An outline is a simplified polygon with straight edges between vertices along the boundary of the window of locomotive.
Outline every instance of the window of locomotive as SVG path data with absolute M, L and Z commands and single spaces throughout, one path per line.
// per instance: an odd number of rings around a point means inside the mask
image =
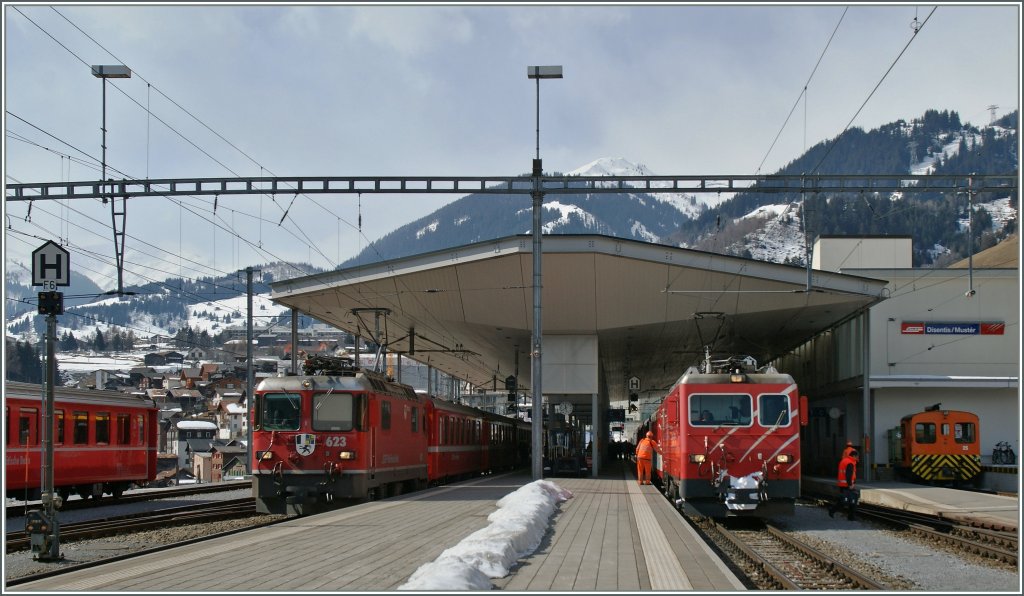
M 35 444 L 37 437 L 37 430 L 38 410 L 35 408 L 20 408 L 18 421 L 19 425 L 18 433 L 19 441 L 18 445 L 28 445 Z
M 695 425 L 712 425 L 749 426 L 751 422 L 751 398 L 750 394 L 728 393 L 696 393 L 689 396 L 690 424 Z
M 73 444 L 80 445 L 88 444 L 89 436 L 88 413 L 83 411 L 76 411 L 72 413 L 74 427 L 73 434 Z
M 413 406 L 411 410 L 411 432 L 414 433 L 418 432 L 418 407 Z
M 313 430 L 346 432 L 354 430 L 357 398 L 350 393 L 336 392 L 314 393 L 312 400 L 312 408 L 313 412 L 312 423 Z
M 928 422 L 927 423 L 919 422 L 915 424 L 915 443 L 930 444 L 936 442 L 936 424 Z
M 971 444 L 976 442 L 976 428 L 974 422 L 957 422 L 953 424 L 954 430 L 954 439 L 957 444 Z
M 381 430 L 389 430 L 391 426 L 391 402 L 385 399 L 380 400 L 381 408 Z
M 297 393 L 264 393 L 262 404 L 262 428 L 266 430 L 299 430 L 301 407 L 301 395 Z
M 790 421 L 789 397 L 784 394 L 760 394 L 758 398 L 759 422 L 762 426 L 768 427 L 775 426 L 788 426 Z
M 110 413 L 106 412 L 98 412 L 95 417 L 96 443 L 101 444 L 109 444 L 110 440 Z

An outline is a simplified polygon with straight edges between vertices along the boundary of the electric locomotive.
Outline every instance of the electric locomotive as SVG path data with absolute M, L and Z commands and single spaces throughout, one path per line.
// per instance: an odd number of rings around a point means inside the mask
M 909 480 L 931 484 L 963 484 L 976 483 L 980 478 L 981 471 L 980 432 L 979 417 L 972 412 L 940 409 L 942 403 L 936 403 L 920 412 L 905 416 L 901 419 L 899 427 L 889 430 L 890 462 L 901 477 Z
M 427 396 L 378 372 L 358 368 L 347 358 L 326 369 L 312 370 L 307 359 L 306 372 L 327 373 L 263 379 L 254 392 L 252 477 L 258 512 L 303 515 L 343 503 L 373 500 L 422 489 L 427 486 L 510 468 L 522 463 L 521 450 L 529 431 L 521 422 Z
M 158 409 L 152 400 L 113 391 L 81 389 L 72 387 L 53 387 L 53 417 L 54 431 L 52 435 L 54 491 L 65 501 L 74 493 L 83 498 L 101 498 L 105 493 L 117 498 L 131 486 L 142 486 L 156 478 Z M 4 399 L 6 434 L 4 473 L 7 496 L 38 500 L 41 494 L 42 431 L 43 427 L 43 389 L 41 385 L 9 381 L 4 382 Z
M 653 431 L 657 444 L 652 475 L 668 498 L 678 507 L 691 514 L 715 517 L 769 517 L 792 514 L 800 491 L 801 474 L 800 455 L 800 427 L 807 424 L 806 397 L 800 396 L 791 375 L 780 373 L 772 367 L 758 368 L 754 358 L 743 356 L 714 361 L 708 358 L 698 367 L 690 367 L 675 384 L 650 419 L 642 425 L 640 432 Z

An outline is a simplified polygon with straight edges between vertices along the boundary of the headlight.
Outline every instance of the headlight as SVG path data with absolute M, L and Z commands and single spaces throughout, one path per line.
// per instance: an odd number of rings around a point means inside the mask
M 705 460 L 705 454 L 690 454 L 689 459 L 691 463 L 703 463 Z
M 790 463 L 791 459 L 790 455 L 785 454 L 781 454 L 777 456 L 777 462 L 780 463 Z
M 273 459 L 274 455 L 271 451 L 257 451 L 257 460 L 269 460 Z
M 356 458 L 356 455 L 354 451 L 341 451 L 339 454 L 339 459 L 344 460 L 352 460 Z
M 734 373 L 730 375 L 730 381 L 733 383 L 742 383 L 746 382 L 746 375 Z

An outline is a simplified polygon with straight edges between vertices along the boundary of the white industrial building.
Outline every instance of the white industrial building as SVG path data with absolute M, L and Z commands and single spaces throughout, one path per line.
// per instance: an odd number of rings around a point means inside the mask
M 883 299 L 863 313 L 828 330 L 775 362 L 779 369 L 791 372 L 810 399 L 812 412 L 807 443 L 818 446 L 813 453 L 804 453 L 805 472 L 830 474 L 847 439 L 862 447 L 869 477 L 890 478 L 887 431 L 897 426 L 901 418 L 940 402 L 943 410 L 967 410 L 979 415 L 983 466 L 991 463 L 990 454 L 997 441 L 1009 441 L 1016 453 L 1020 454 L 1020 286 L 1019 263 L 1016 252 L 995 266 L 979 256 L 968 266 L 939 269 L 912 269 L 909 237 L 821 237 L 815 245 L 813 265 L 823 270 L 888 281 Z

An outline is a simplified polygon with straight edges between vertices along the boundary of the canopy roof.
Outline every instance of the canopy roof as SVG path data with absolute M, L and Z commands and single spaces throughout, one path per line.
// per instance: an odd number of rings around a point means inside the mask
M 638 376 L 642 392 L 667 390 L 689 366 L 701 360 L 705 345 L 715 354 L 750 355 L 762 363 L 789 351 L 816 334 L 851 317 L 880 299 L 886 281 L 796 267 L 599 235 L 549 235 L 542 239 L 542 335 L 597 335 L 599 350 L 599 382 L 609 401 L 627 399 L 626 380 Z M 523 234 L 385 262 L 272 283 L 272 300 L 371 340 L 377 334 L 390 351 L 396 351 L 482 388 L 504 387 L 504 379 L 518 370 L 518 388 L 529 390 L 533 320 L 532 237 Z

